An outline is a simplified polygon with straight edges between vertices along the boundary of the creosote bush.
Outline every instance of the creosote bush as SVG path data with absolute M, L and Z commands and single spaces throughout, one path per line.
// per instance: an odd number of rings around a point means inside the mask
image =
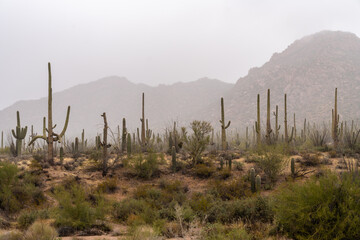
M 327 172 L 319 178 L 314 177 L 305 183 L 295 183 L 286 186 L 277 193 L 273 204 L 273 208 L 275 212 L 275 218 L 280 230 L 291 238 L 298 239 L 360 239 L 360 228 L 358 227 L 360 223 L 360 202 L 356 200 L 360 198 L 360 179 L 350 174 L 345 173 L 340 177 L 334 173 Z
M 266 178 L 270 184 L 273 184 L 278 180 L 279 176 L 282 172 L 286 166 L 287 162 L 284 157 L 283 155 L 277 153 L 271 152 L 267 152 L 262 155 L 257 156 L 255 160 L 255 165 L 265 173 L 266 177 Z

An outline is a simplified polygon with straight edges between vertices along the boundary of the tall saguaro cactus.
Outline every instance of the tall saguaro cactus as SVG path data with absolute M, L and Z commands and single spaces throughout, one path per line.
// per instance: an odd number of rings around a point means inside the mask
M 266 136 L 265 134 L 267 142 L 269 145 L 271 142 L 271 137 L 272 131 L 271 127 L 270 114 L 270 89 L 268 89 L 267 94 L 267 112 L 266 129 Z
M 104 112 L 101 116 L 103 117 L 104 121 L 103 137 L 103 141 L 101 144 L 101 145 L 103 148 L 103 166 L 102 175 L 103 177 L 107 175 L 108 168 L 108 164 L 107 147 L 108 149 L 111 145 L 107 143 L 108 127 L 107 119 L 106 117 L 106 113 Z
M 332 136 L 334 144 L 334 148 L 336 149 L 338 145 L 339 141 L 340 130 L 339 129 L 339 116 L 337 106 L 337 88 L 335 88 L 335 98 L 334 109 L 332 109 Z
M 17 156 L 21 156 L 22 145 L 22 141 L 25 137 L 27 132 L 27 126 L 24 127 L 26 128 L 21 128 L 20 119 L 20 115 L 18 110 L 17 113 L 17 125 L 15 130 L 16 131 L 12 130 L 12 134 L 16 140 L 16 152 Z
M 274 113 L 275 117 L 275 141 L 278 141 L 279 137 L 280 124 L 279 126 L 278 121 L 278 105 L 276 105 L 276 109 Z
M 145 120 L 144 105 L 145 101 L 144 97 L 144 93 L 142 93 L 142 118 L 140 119 L 141 123 L 141 144 L 144 148 L 146 139 L 145 126 Z
M 31 145 L 38 139 L 42 139 L 46 141 L 48 145 L 48 152 L 47 161 L 52 165 L 54 164 L 53 155 L 53 143 L 57 141 L 58 142 L 60 143 L 66 131 L 68 125 L 70 112 L 70 106 L 68 106 L 64 127 L 60 134 L 53 132 L 53 130 L 56 126 L 57 125 L 53 125 L 52 112 L 52 86 L 51 65 L 49 61 L 48 66 L 48 125 L 46 129 L 46 118 L 44 117 L 43 135 L 38 135 L 33 137 L 29 145 Z M 47 131 L 47 136 L 46 134 Z
M 221 136 L 222 146 L 222 150 L 227 150 L 226 133 L 226 129 L 230 126 L 231 122 L 232 121 L 228 121 L 227 125 L 225 125 L 225 121 L 224 106 L 224 101 L 222 97 L 221 99 L 221 121 L 220 119 L 221 127 Z
M 285 93 L 284 98 L 284 128 L 285 142 L 287 143 L 291 142 L 293 138 L 294 128 L 295 127 L 292 127 L 291 134 L 289 138 L 288 132 L 287 117 L 287 96 Z
M 127 145 L 126 146 L 127 136 L 126 120 L 127 119 L 123 118 L 122 123 L 122 134 L 121 149 L 122 152 L 125 152 Z
M 258 147 L 261 143 L 261 133 L 260 116 L 260 94 L 258 94 L 257 97 L 257 121 L 255 123 L 255 127 L 257 143 Z

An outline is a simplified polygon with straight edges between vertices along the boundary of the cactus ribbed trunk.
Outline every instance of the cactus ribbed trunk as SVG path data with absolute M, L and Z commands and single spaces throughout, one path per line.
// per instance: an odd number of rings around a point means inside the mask
M 107 175 L 107 171 L 108 169 L 107 165 L 108 161 L 107 150 L 108 146 L 107 141 L 107 135 L 108 125 L 105 111 L 101 116 L 103 117 L 104 121 L 103 138 L 103 144 L 102 142 L 103 148 L 103 168 L 102 175 L 105 176 Z
M 225 125 L 225 121 L 224 106 L 224 101 L 222 97 L 221 100 L 221 121 L 220 119 L 221 126 L 221 135 L 222 149 L 223 151 L 227 150 L 226 132 L 226 130 L 230 125 L 231 122 L 229 121 L 227 125 Z
M 260 94 L 258 94 L 257 97 L 257 123 L 256 121 L 255 126 L 257 141 L 257 142 L 258 147 L 261 143 L 261 133 L 260 116 Z
M 48 65 L 48 141 L 48 154 L 47 159 L 50 165 L 52 165 L 54 164 L 53 153 L 53 132 L 52 105 L 52 85 L 51 66 L 49 62 Z
M 272 133 L 270 117 L 270 89 L 268 89 L 267 94 L 267 112 L 266 129 L 266 136 L 267 144 L 271 144 L 271 133 Z
M 145 144 L 145 120 L 144 105 L 145 100 L 144 97 L 144 93 L 142 93 L 142 111 L 141 126 L 141 144 L 144 148 Z
M 288 132 L 287 117 L 287 96 L 285 93 L 284 98 L 284 132 L 285 142 L 288 142 Z
M 124 153 L 126 149 L 127 143 L 126 145 L 127 139 L 127 135 L 126 120 L 127 119 L 123 118 L 122 125 L 122 136 L 121 151 Z
M 335 88 L 335 101 L 334 108 L 332 112 L 332 135 L 334 144 L 334 148 L 336 149 L 338 145 L 339 139 L 339 134 L 338 130 L 339 118 L 337 106 L 337 88 Z

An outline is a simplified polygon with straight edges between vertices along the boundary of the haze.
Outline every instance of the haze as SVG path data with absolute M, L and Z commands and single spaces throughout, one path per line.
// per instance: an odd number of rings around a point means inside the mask
M 240 77 L 246 75 L 250 67 L 260 66 L 268 60 L 274 52 L 282 51 L 290 43 L 303 36 L 323 30 L 337 30 L 353 32 L 360 37 L 360 1 L 351 0 L 345 1 L 218 1 L 207 0 L 201 1 L 168 0 L 150 1 L 131 0 L 127 1 L 99 1 L 79 0 L 75 1 L 15 0 L 0 0 L 0 79 L 1 85 L 0 110 L 19 100 L 46 97 L 47 61 L 51 62 L 53 67 L 54 91 L 59 91 L 78 84 L 90 82 L 106 76 L 116 75 L 126 77 L 129 81 L 153 85 L 192 81 L 205 76 L 233 83 Z

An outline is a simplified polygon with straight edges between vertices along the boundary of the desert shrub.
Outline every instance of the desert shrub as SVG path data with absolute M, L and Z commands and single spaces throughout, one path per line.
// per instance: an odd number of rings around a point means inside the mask
M 195 164 L 194 171 L 196 175 L 197 176 L 201 178 L 209 178 L 215 171 L 215 169 L 213 167 L 205 165 L 206 164 L 197 164 L 196 166 Z
M 285 187 L 275 195 L 274 206 L 275 218 L 281 230 L 291 238 L 298 239 L 360 239 L 360 228 L 358 227 L 360 223 L 360 202 L 355 199 L 360 199 L 360 178 L 354 178 L 349 174 L 343 174 L 340 179 L 335 173 L 327 172 L 319 178 L 313 178 L 304 184 L 295 183 Z
M 24 240 L 23 233 L 17 230 L 15 230 L 1 234 L 0 235 L 0 240 Z
M 128 219 L 130 215 L 140 215 L 148 205 L 144 200 L 139 200 L 133 199 L 129 198 L 131 199 L 126 199 L 119 202 L 114 203 L 113 206 L 112 214 L 115 219 L 121 222 L 126 222 Z
M 151 227 L 147 225 L 139 225 L 141 226 L 137 226 L 132 229 L 129 237 L 127 237 L 127 240 L 144 240 L 142 239 L 150 240 L 154 240 L 158 239 L 158 235 L 157 234 L 152 227 Z
M 269 199 L 259 196 L 247 198 L 241 200 L 225 201 L 218 201 L 214 202 L 208 212 L 208 216 L 207 221 L 211 223 L 217 222 L 226 223 L 231 223 L 236 222 L 240 220 L 249 222 L 254 223 L 259 222 L 263 223 L 272 222 L 273 218 L 273 212 L 269 204 Z
M 208 218 L 207 217 L 207 215 L 209 210 L 214 202 L 214 198 L 212 195 L 200 193 L 195 193 L 190 197 L 189 201 L 189 205 L 196 215 L 202 219 Z
M 202 239 L 211 240 L 220 240 L 224 239 L 235 240 L 251 240 L 252 236 L 246 232 L 246 231 L 243 227 L 239 227 L 233 228 L 217 223 L 213 224 L 211 224 L 207 225 L 203 231 L 202 235 Z
M 118 186 L 117 179 L 115 178 L 108 178 L 102 182 L 97 186 L 97 190 L 102 192 L 105 193 L 113 193 L 117 190 Z
M 55 222 L 55 226 L 59 228 L 64 228 L 69 229 L 69 234 L 72 231 L 88 229 L 94 224 L 97 219 L 103 219 L 106 211 L 104 200 L 100 194 L 95 195 L 96 201 L 92 204 L 87 200 L 88 194 L 87 196 L 85 189 L 81 185 L 77 184 L 73 184 L 69 190 L 67 190 L 62 186 L 55 190 L 55 197 L 58 201 L 59 205 Z
M 17 219 L 18 226 L 22 229 L 26 229 L 31 225 L 38 219 L 45 219 L 49 218 L 49 213 L 47 209 L 43 209 L 41 210 L 37 210 L 25 211 L 21 213 Z
M 224 180 L 228 179 L 231 175 L 231 171 L 228 169 L 224 169 L 220 170 L 217 174 L 217 177 L 220 179 Z
M 192 164 L 195 165 L 199 162 L 201 162 L 202 155 L 206 148 L 210 142 L 210 137 L 209 135 L 212 130 L 211 124 L 209 122 L 203 121 L 198 121 L 194 120 L 190 125 L 191 129 L 193 130 L 193 134 L 189 136 L 185 135 L 184 133 L 183 139 L 185 143 L 185 150 L 189 153 L 192 160 Z
M 134 169 L 138 177 L 146 179 L 149 179 L 155 175 L 159 173 L 159 164 L 157 158 L 157 154 L 155 153 L 149 153 L 146 157 L 146 159 L 145 160 L 141 154 L 136 157 L 135 160 Z
M 302 155 L 302 160 L 301 164 L 307 166 L 317 166 L 321 163 L 320 156 L 319 154 L 312 154 L 306 153 Z
M 53 240 L 57 239 L 58 234 L 56 230 L 52 227 L 46 223 L 42 221 L 38 221 L 29 227 L 24 236 L 24 240 Z
M 255 165 L 265 173 L 266 177 L 271 184 L 275 183 L 279 177 L 279 176 L 283 170 L 286 166 L 286 162 L 283 155 L 272 152 L 267 152 L 262 155 L 260 155 L 256 158 Z
M 248 183 L 243 180 L 245 179 L 236 179 L 226 182 L 218 180 L 217 180 L 210 183 L 210 193 L 214 195 L 214 196 L 223 200 L 228 200 L 242 198 L 251 195 L 250 191 L 250 187 Z
M 0 208 L 9 213 L 13 213 L 17 212 L 23 208 L 28 204 L 32 203 L 38 205 L 45 201 L 45 197 L 40 189 L 31 181 L 30 177 L 23 177 L 21 180 L 18 175 L 18 170 L 16 165 L 4 162 L 0 162 Z

